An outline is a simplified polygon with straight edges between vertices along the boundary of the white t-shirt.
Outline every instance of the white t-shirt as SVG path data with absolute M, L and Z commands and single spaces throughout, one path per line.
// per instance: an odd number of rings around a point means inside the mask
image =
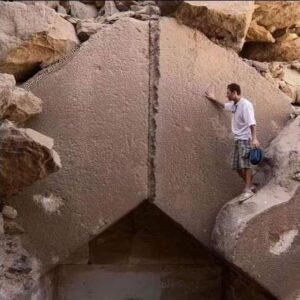
M 256 122 L 254 113 L 254 109 L 252 103 L 248 100 L 244 98 L 241 98 L 235 105 L 233 101 L 225 103 L 225 110 L 230 111 L 231 111 L 232 115 L 232 131 L 234 135 L 234 139 L 237 140 L 247 140 L 252 139 L 251 131 L 250 126 L 252 125 L 256 125 Z

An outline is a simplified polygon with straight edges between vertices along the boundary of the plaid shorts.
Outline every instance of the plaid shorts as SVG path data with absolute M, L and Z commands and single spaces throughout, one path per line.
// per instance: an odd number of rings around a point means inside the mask
M 234 148 L 231 159 L 231 166 L 233 170 L 237 170 L 242 169 L 251 168 L 250 159 L 249 161 L 249 156 L 251 148 L 250 141 L 248 140 L 235 140 L 234 144 Z

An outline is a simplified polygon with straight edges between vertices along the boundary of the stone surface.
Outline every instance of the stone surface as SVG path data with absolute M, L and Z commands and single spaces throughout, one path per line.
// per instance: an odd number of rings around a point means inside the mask
M 161 15 L 165 16 L 167 15 L 171 15 L 175 13 L 178 8 L 183 2 L 183 0 L 176 0 L 170 1 L 164 0 L 166 1 L 161 0 L 163 1 L 156 1 L 158 6 L 159 7 L 161 11 Z
M 235 2 L 229 1 L 183 1 L 183 4 L 178 9 L 176 13 L 176 17 L 179 22 L 201 31 L 208 37 L 219 43 L 237 50 L 241 50 L 244 43 L 247 31 L 250 24 L 252 15 L 254 8 L 254 1 L 248 1 Z
M 5 205 L 2 210 L 2 213 L 3 217 L 10 219 L 16 219 L 17 217 L 17 212 L 13 207 L 6 205 Z
M 27 251 L 23 247 L 21 241 L 18 237 L 14 237 L 5 235 L 0 238 L 0 285 L 1 287 L 0 292 L 0 296 L 1 300 L 22 299 L 30 299 L 25 296 L 30 290 L 39 276 L 39 263 L 34 257 L 29 255 Z
M 272 44 L 268 43 L 247 43 L 244 48 L 242 52 L 242 56 L 252 60 L 265 61 L 284 61 L 291 62 L 295 60 L 300 60 L 300 37 L 297 38 L 293 40 L 289 40 Z
M 272 35 L 265 27 L 258 25 L 256 20 L 252 20 L 248 29 L 246 38 L 247 42 L 267 42 L 274 43 L 275 41 L 274 37 Z
M 74 18 L 85 19 L 94 18 L 97 16 L 98 12 L 97 8 L 93 5 L 85 4 L 78 1 L 69 1 L 70 5 L 70 12 L 71 16 L 76 17 Z
M 52 9 L 44 5 L 27 5 L 17 2 L 7 2 L 1 1 L 0 4 L 0 61 L 0 72 L 5 73 L 13 74 L 19 82 L 29 78 L 39 67 L 46 66 L 56 61 L 73 48 L 79 43 L 76 33 L 72 25 L 61 17 Z
M 300 197 L 300 183 L 296 177 L 300 172 L 300 116 L 284 129 L 272 142 L 265 154 L 266 158 L 265 162 L 256 176 L 256 180 L 266 183 L 256 195 L 240 206 L 235 198 L 223 207 L 217 217 L 213 233 L 214 248 L 247 273 L 275 295 L 279 299 L 296 299 L 299 292 L 300 268 L 300 237 L 299 233 L 300 227 L 299 217 L 300 209 L 299 201 Z
M 42 101 L 31 93 L 24 90 L 20 88 L 15 88 L 15 80 L 13 75 L 5 74 L 0 74 L 0 120 L 7 119 L 17 124 L 23 124 L 31 117 L 42 112 Z
M 257 20 L 258 24 L 274 31 L 277 29 L 285 28 L 298 23 L 300 20 L 300 3 L 297 1 L 255 1 L 256 6 L 255 10 L 253 14 L 253 19 Z
M 13 236 L 20 235 L 24 233 L 25 233 L 25 231 L 23 227 L 15 221 L 11 220 L 6 220 L 4 223 L 4 231 L 6 235 L 10 235 Z
M 31 127 L 53 137 L 55 141 L 55 147 L 61 156 L 63 167 L 60 171 L 41 183 L 33 186 L 11 200 L 18 213 L 18 220 L 28 235 L 28 239 L 24 240 L 29 250 L 37 253 L 45 266 L 56 264 L 76 249 L 136 206 L 148 197 L 147 181 L 148 143 L 149 51 L 149 23 L 130 19 L 123 19 L 111 25 L 106 26 L 93 36 L 71 57 L 50 74 L 46 72 L 36 76 L 24 86 L 38 96 L 43 98 L 45 114 L 30 123 Z M 50 213 L 41 202 L 35 200 L 51 196 L 63 200 L 64 206 L 60 207 L 60 213 Z M 43 224 L 43 231 L 36 225 Z
M 155 169 L 156 195 L 154 203 L 203 243 L 210 246 L 210 236 L 217 213 L 224 203 L 240 193 L 243 187 L 242 182 L 235 173 L 230 170 L 230 154 L 232 147 L 232 140 L 230 132 L 230 114 L 219 110 L 203 96 L 208 87 L 213 85 L 218 88 L 215 95 L 225 101 L 226 88 L 229 83 L 237 81 L 241 86 L 244 96 L 250 99 L 254 105 L 258 124 L 258 137 L 264 147 L 272 140 L 284 125 L 288 119 L 290 111 L 290 105 L 288 97 L 274 87 L 258 74 L 256 70 L 246 64 L 234 53 L 229 52 L 211 42 L 202 34 L 185 26 L 178 25 L 175 20 L 163 18 L 160 23 L 160 51 L 159 62 L 160 78 L 158 86 L 158 112 L 155 117 L 157 129 Z M 219 57 L 218 63 L 214 60 Z
M 23 129 L 15 127 L 11 122 L 5 120 L 0 127 L 1 140 L 0 141 L 0 162 L 1 166 L 0 173 L 0 197 L 6 197 L 11 196 L 19 192 L 33 183 L 38 180 L 46 177 L 50 174 L 59 170 L 61 166 L 58 154 L 48 145 L 44 141 L 51 138 L 47 137 L 28 129 Z
M 98 32 L 102 26 L 104 25 L 100 23 L 93 20 L 81 20 L 77 23 L 76 28 L 77 34 L 80 40 L 81 41 L 83 42 L 87 40 L 92 35 Z

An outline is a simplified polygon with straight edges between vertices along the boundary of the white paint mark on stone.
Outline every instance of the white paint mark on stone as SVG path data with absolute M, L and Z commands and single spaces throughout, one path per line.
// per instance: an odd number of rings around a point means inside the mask
M 270 253 L 274 254 L 275 255 L 279 255 L 288 251 L 292 244 L 294 240 L 298 233 L 298 231 L 297 229 L 293 229 L 293 230 L 288 231 L 279 236 L 279 240 L 273 244 L 270 248 Z
M 44 211 L 48 214 L 52 214 L 57 213 L 55 214 L 60 214 L 60 208 L 63 204 L 63 200 L 59 197 L 55 196 L 52 194 L 48 195 L 50 196 L 40 195 L 35 195 L 33 196 L 33 200 L 44 209 Z

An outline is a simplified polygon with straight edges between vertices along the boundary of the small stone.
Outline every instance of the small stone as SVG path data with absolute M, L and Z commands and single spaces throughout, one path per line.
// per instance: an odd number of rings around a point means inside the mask
M 252 62 L 252 66 L 256 68 L 259 72 L 267 72 L 269 68 L 269 64 L 265 62 L 253 61 Z
M 2 210 L 2 213 L 3 217 L 10 219 L 16 219 L 18 214 L 17 215 L 17 211 L 12 207 L 7 205 L 5 205 Z
M 24 233 L 25 231 L 21 225 L 20 226 L 17 222 L 10 220 L 8 220 L 4 222 L 4 230 L 5 234 L 10 235 L 19 235 Z

